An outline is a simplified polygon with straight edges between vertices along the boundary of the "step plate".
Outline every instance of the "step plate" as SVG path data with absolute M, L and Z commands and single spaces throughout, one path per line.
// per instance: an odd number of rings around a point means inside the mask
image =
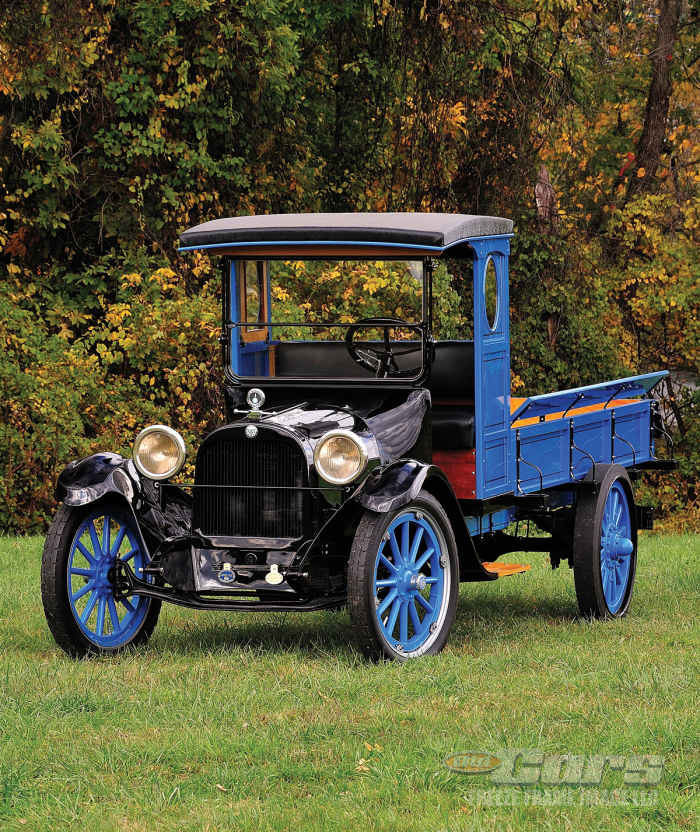
M 528 564 L 514 564 L 494 562 L 485 562 L 481 565 L 488 571 L 496 574 L 500 577 L 529 571 L 532 567 Z

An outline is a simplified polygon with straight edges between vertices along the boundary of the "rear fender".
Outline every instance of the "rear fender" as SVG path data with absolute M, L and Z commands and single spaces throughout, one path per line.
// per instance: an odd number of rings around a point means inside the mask
M 458 501 L 450 484 L 442 470 L 436 466 L 412 460 L 397 462 L 369 476 L 357 500 L 365 509 L 379 513 L 395 511 L 414 500 L 423 489 L 429 492 L 439 501 L 446 513 L 451 524 L 458 550 L 460 565 L 460 581 L 479 581 L 496 579 L 496 575 L 485 570 L 477 553 L 469 533 Z

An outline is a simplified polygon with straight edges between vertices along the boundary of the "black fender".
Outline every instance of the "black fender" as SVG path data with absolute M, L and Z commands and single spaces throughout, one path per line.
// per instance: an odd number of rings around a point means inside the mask
M 131 461 L 116 453 L 100 452 L 79 460 L 75 460 L 68 464 L 58 477 L 55 493 L 56 499 L 70 506 L 88 505 L 110 494 L 116 494 L 123 498 L 129 505 L 133 505 L 136 494 L 141 491 L 139 474 Z
M 171 537 L 189 535 L 191 531 L 191 497 L 179 488 L 168 489 L 168 500 L 164 501 L 155 483 L 139 474 L 132 460 L 110 452 L 99 452 L 88 457 L 69 463 L 59 476 L 55 491 L 56 499 L 70 506 L 82 506 L 97 502 L 109 496 L 115 496 L 123 500 L 136 521 L 145 543 L 158 544 Z
M 484 568 L 471 538 L 457 498 L 447 477 L 439 467 L 414 460 L 402 460 L 373 472 L 365 481 L 355 500 L 366 509 L 379 513 L 394 511 L 410 503 L 423 488 L 430 493 L 440 502 L 450 521 L 458 548 L 461 581 L 476 581 L 493 580 L 498 577 Z

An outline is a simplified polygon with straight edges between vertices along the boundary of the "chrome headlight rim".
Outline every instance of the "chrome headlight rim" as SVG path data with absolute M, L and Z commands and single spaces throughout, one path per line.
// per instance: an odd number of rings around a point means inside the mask
M 166 425 L 159 424 L 155 424 L 146 427 L 137 435 L 133 443 L 132 456 L 134 464 L 139 472 L 148 479 L 159 481 L 168 479 L 176 475 L 183 467 L 186 457 L 186 446 L 183 437 L 174 429 Z M 175 465 L 166 472 L 162 474 L 153 473 L 144 467 L 139 459 L 138 452 L 141 444 L 146 437 L 157 432 L 164 434 L 175 443 L 178 454 Z
M 345 429 L 334 429 L 322 435 L 314 449 L 313 460 L 316 471 L 323 480 L 331 484 L 340 486 L 348 484 L 356 480 L 366 469 L 369 457 L 365 443 L 357 434 L 352 431 Z M 351 476 L 343 478 L 331 477 L 323 469 L 319 460 L 320 454 L 326 442 L 336 437 L 342 437 L 350 440 L 357 446 L 360 456 L 360 464 L 357 470 Z

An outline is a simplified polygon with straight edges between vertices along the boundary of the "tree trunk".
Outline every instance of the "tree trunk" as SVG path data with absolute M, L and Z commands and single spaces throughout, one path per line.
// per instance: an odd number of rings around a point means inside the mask
M 625 203 L 638 194 L 653 190 L 656 171 L 658 167 L 666 131 L 666 125 L 672 88 L 671 71 L 674 49 L 683 0 L 661 0 L 656 43 L 651 56 L 652 62 L 652 77 L 647 102 L 643 130 L 637 146 L 635 168 L 629 180 L 625 198 Z

